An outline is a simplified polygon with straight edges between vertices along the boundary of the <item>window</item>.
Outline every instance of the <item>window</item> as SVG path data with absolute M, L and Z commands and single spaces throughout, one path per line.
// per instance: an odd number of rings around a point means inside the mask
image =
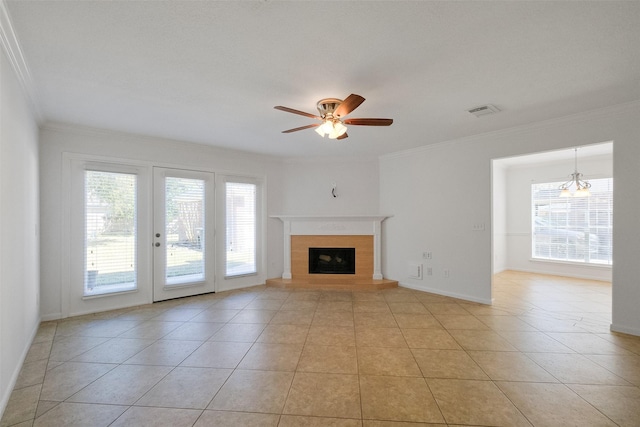
M 253 183 L 227 181 L 225 185 L 226 205 L 226 264 L 225 277 L 253 274 L 257 273 L 256 259 L 257 235 L 257 185 Z
M 84 186 L 85 249 L 84 278 L 84 295 L 87 296 L 132 290 L 136 289 L 136 222 L 137 206 L 136 202 L 137 178 L 136 174 L 86 170 Z
M 538 259 L 575 262 L 598 265 L 612 265 L 613 178 L 589 179 L 591 186 L 591 197 L 560 197 L 560 182 L 532 184 L 532 258 Z

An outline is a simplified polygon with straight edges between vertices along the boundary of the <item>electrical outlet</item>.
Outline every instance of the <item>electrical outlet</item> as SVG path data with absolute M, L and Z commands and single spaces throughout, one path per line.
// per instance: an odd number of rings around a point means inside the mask
M 423 253 L 423 259 L 432 259 L 432 252 L 426 251 L 424 252 Z
M 428 276 L 432 276 L 433 273 L 432 268 L 433 267 L 427 267 L 427 274 Z
M 474 223 L 472 226 L 472 230 L 477 231 L 481 231 L 485 230 L 485 224 L 483 223 Z
M 413 264 L 408 266 L 409 270 L 408 273 L 408 277 L 414 279 L 422 279 L 423 277 L 422 273 L 423 271 L 423 265 L 421 264 Z
M 445 278 L 449 278 L 450 276 L 450 270 L 448 269 L 444 269 L 443 272 Z

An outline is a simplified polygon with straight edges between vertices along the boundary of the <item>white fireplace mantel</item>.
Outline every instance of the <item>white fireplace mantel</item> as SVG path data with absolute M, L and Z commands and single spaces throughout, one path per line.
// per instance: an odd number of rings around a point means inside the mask
M 271 215 L 272 218 L 279 218 L 284 224 L 284 266 L 283 279 L 291 279 L 291 235 L 374 235 L 374 265 L 373 280 L 383 280 L 381 268 L 381 223 L 392 215 Z

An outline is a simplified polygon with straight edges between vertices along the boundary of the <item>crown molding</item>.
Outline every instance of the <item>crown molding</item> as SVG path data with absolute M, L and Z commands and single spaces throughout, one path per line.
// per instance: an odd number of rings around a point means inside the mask
M 636 100 L 629 102 L 605 107 L 541 121 L 528 124 L 469 136 L 451 140 L 442 141 L 406 150 L 386 154 L 379 156 L 379 160 L 405 157 L 429 151 L 436 148 L 454 144 L 471 144 L 487 138 L 501 138 L 527 134 L 539 130 L 600 119 L 605 119 L 629 111 L 636 109 L 640 109 L 640 100 Z
M 36 95 L 35 86 L 31 77 L 31 74 L 27 65 L 21 48 L 13 28 L 12 22 L 4 0 L 0 0 L 0 43 L 28 100 L 29 104 L 38 123 L 42 123 L 42 113 L 38 104 Z

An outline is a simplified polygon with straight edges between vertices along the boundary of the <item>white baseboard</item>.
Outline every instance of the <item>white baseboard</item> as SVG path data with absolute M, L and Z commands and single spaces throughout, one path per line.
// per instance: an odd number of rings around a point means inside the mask
M 451 292 L 442 291 L 442 290 L 425 287 L 420 287 L 413 285 L 399 282 L 399 286 L 415 290 L 431 293 L 463 300 L 473 302 L 484 304 L 491 305 L 493 301 L 492 299 L 487 299 L 477 298 L 467 295 L 460 294 Z
M 51 314 L 43 315 L 41 316 L 41 320 L 42 322 L 47 321 L 57 320 L 62 319 L 62 313 L 53 313 Z
M 640 329 L 621 325 L 617 325 L 613 323 L 610 326 L 610 330 L 613 332 L 617 332 L 636 336 L 640 336 Z
M 225 286 L 224 288 L 220 287 L 221 288 L 216 289 L 216 293 L 221 292 L 233 291 L 243 289 L 251 288 L 253 287 L 265 285 L 265 280 L 259 281 L 258 279 L 258 283 L 249 284 L 243 283 L 245 284 L 241 284 L 233 285 L 233 281 L 229 281 L 231 286 Z
M 12 374 L 6 390 L 2 390 L 2 395 L 0 401 L 0 418 L 2 418 L 7 405 L 20 373 L 25 361 L 26 357 L 38 331 L 41 322 L 41 318 L 37 323 L 28 340 L 28 345 L 24 348 L 20 359 L 20 363 L 17 365 Z

